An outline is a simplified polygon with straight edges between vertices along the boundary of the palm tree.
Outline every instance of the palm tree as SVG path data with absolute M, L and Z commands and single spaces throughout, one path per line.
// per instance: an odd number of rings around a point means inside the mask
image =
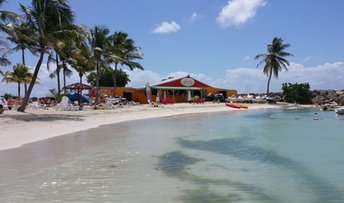
M 18 85 L 18 97 L 20 97 L 21 90 L 20 86 L 23 82 L 25 84 L 25 88 L 26 86 L 26 84 L 30 82 L 32 78 L 32 73 L 29 72 L 29 68 L 28 68 L 22 64 L 18 64 L 15 66 L 13 66 L 13 71 L 7 71 L 2 75 L 4 75 L 4 79 L 3 77 L 2 82 L 11 83 L 17 83 Z M 26 90 L 26 88 L 24 89 Z
M 70 57 L 70 50 L 68 50 L 69 47 L 64 45 L 72 42 L 69 41 L 79 41 L 84 38 L 85 38 L 85 33 L 82 27 L 78 25 L 72 24 L 66 24 L 62 26 L 61 25 L 61 29 L 66 30 L 68 30 L 68 32 L 60 32 L 53 44 L 53 49 L 55 53 L 55 56 L 51 53 L 48 58 L 48 64 L 53 61 L 56 65 L 56 68 L 54 72 L 49 76 L 56 77 L 57 79 L 57 92 L 60 92 L 61 88 L 60 76 L 60 72 L 63 71 L 64 80 L 65 82 L 66 70 L 65 66 L 64 68 L 65 62 L 63 61 L 69 57 Z M 72 23 L 70 19 L 68 23 Z
M 33 40 L 32 36 L 34 33 L 32 29 L 27 25 L 23 22 L 20 24 L 11 24 L 6 27 L 6 32 L 9 36 L 7 38 L 8 40 L 16 45 L 13 49 L 16 51 L 20 50 L 22 55 L 22 63 L 25 67 L 26 64 L 25 59 L 25 49 L 29 49 L 31 53 L 35 54 L 37 50 L 37 43 Z
M 283 57 L 292 56 L 294 55 L 291 55 L 293 54 L 283 51 L 291 45 L 289 44 L 284 44 L 282 38 L 276 37 L 272 39 L 272 44 L 267 45 L 267 49 L 268 53 L 266 54 L 259 54 L 254 58 L 257 59 L 262 58 L 262 60 L 257 64 L 257 68 L 260 64 L 265 63 L 265 65 L 263 71 L 264 74 L 268 75 L 267 90 L 267 95 L 269 95 L 269 88 L 272 75 L 274 75 L 276 79 L 277 77 L 278 79 L 278 73 L 284 69 L 288 71 L 287 66 L 289 66 L 289 62 Z
M 19 19 L 19 16 L 16 14 L 12 12 L 0 10 L 0 31 L 5 31 L 7 26 L 10 22 L 14 22 Z M 5 40 L 0 39 L 0 66 L 6 66 L 11 64 L 9 60 L 7 58 L 7 54 L 9 50 L 7 47 L 8 47 L 8 45 Z M 4 0 L 0 0 L 0 8 L 4 2 L 7 2 Z
M 87 45 L 82 43 L 78 43 L 76 47 L 72 53 L 73 57 L 72 60 L 69 60 L 69 64 L 78 72 L 80 80 L 79 81 L 80 84 L 82 84 L 82 79 L 84 75 L 88 72 L 92 71 L 94 68 L 94 62 L 91 58 L 91 51 Z M 77 90 L 81 92 L 78 92 L 80 96 L 80 97 L 78 102 L 80 107 L 82 100 L 82 88 L 81 90 Z
M 56 35 L 57 35 L 65 30 L 60 29 L 72 19 L 73 13 L 69 5 L 67 0 L 32 0 L 31 8 L 26 7 L 21 4 L 21 8 L 24 13 L 28 26 L 36 33 L 32 36 L 38 45 L 39 58 L 35 67 L 32 79 L 29 86 L 28 91 L 21 105 L 18 109 L 18 111 L 24 112 L 38 75 L 44 56 L 51 47 L 56 39 Z
M 19 16 L 15 13 L 13 12 L 0 10 L 0 29 L 2 30 L 7 23 L 9 22 L 13 22 L 19 19 Z M 0 8 L 5 1 L 6 3 L 6 0 L 0 0 Z
M 110 32 L 108 28 L 104 26 L 96 26 L 92 29 L 90 29 L 90 35 L 88 39 L 90 47 L 93 53 L 92 52 L 92 57 L 95 62 L 96 74 L 97 75 L 96 80 L 96 87 L 97 91 L 96 98 L 96 103 L 98 103 L 99 95 L 98 90 L 99 92 L 99 72 L 101 67 L 103 67 L 107 66 L 110 53 L 110 46 L 111 42 L 110 41 L 111 39 L 109 35 Z
M 88 57 L 90 56 L 88 51 L 86 55 L 85 50 L 89 51 L 88 48 L 87 43 L 88 29 L 87 27 L 74 24 L 68 26 L 68 28 L 69 32 L 68 32 L 64 35 L 62 39 L 60 39 L 61 45 L 58 50 L 58 53 L 60 57 L 61 64 L 61 68 L 63 72 L 63 82 L 65 87 L 66 85 L 66 77 L 70 77 L 73 73 L 69 66 L 66 64 L 72 65 L 71 61 L 78 61 L 83 60 L 90 61 Z M 64 94 L 66 94 L 66 89 L 64 89 Z M 86 61 L 85 63 L 82 64 L 86 64 Z
M 142 54 L 140 51 L 140 48 L 135 45 L 134 40 L 128 38 L 128 34 L 124 32 L 116 32 L 111 36 L 112 42 L 112 49 L 120 58 L 120 60 L 114 60 L 115 68 L 113 71 L 114 85 L 115 91 L 116 89 L 116 81 L 118 65 L 119 64 L 127 66 L 131 70 L 135 69 L 136 68 L 142 70 L 144 69 L 142 65 L 134 60 L 138 59 L 143 59 Z
M 0 66 L 7 66 L 11 64 L 12 63 L 8 60 L 7 55 L 9 51 L 9 49 L 7 48 L 0 48 Z M 1 41 L 0 43 L 1 45 Z

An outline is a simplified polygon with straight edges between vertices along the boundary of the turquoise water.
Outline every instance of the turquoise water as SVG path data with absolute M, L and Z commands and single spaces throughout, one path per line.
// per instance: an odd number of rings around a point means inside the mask
M 278 202 L 285 203 L 300 202 L 305 203 L 344 202 L 344 117 L 336 116 L 334 112 L 321 112 L 313 110 L 265 110 L 263 111 L 228 112 L 189 115 L 129 122 L 113 125 L 109 125 L 28 145 L 18 149 L 0 152 L 0 202 L 156 202 L 208 203 L 227 202 Z

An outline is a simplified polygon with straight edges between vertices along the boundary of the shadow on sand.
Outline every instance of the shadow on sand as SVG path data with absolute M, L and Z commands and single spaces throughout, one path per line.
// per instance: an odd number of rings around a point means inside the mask
M 77 115 L 59 114 L 40 114 L 26 113 L 22 113 L 20 114 L 10 115 L 6 115 L 6 117 L 15 120 L 28 122 L 33 121 L 44 121 L 49 122 L 61 120 L 78 121 L 83 121 L 84 119 L 82 115 Z

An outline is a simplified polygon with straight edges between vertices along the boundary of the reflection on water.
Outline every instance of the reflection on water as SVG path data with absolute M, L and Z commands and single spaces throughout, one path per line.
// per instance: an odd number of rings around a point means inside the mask
M 317 197 L 314 202 L 319 202 L 319 203 L 328 201 L 330 199 L 337 201 L 344 201 L 344 198 L 337 192 L 338 190 L 325 180 L 320 177 L 317 177 L 313 175 L 303 166 L 287 158 L 280 156 L 276 154 L 272 151 L 257 147 L 247 145 L 247 143 L 239 138 L 229 138 L 227 139 L 223 139 L 203 141 L 191 141 L 180 139 L 179 142 L 182 147 L 200 150 L 203 150 L 231 156 L 248 161 L 254 161 L 265 162 L 269 164 L 273 164 L 283 166 L 281 167 L 287 168 L 295 172 L 307 187 L 311 188 Z
M 18 149 L 0 152 L 0 202 L 112 202 L 139 203 L 162 202 L 170 203 L 263 202 L 280 203 L 301 202 L 305 203 L 336 202 L 344 202 L 344 156 L 343 137 L 344 121 L 328 112 L 273 110 L 275 111 L 248 111 L 240 113 L 213 113 L 144 120 L 104 126 L 94 129 L 27 145 Z
M 188 171 L 188 166 L 189 166 L 203 160 L 195 158 L 189 156 L 179 151 L 175 151 L 163 155 L 159 158 L 158 167 L 157 169 L 163 171 L 167 176 L 191 183 L 197 188 L 192 190 L 188 189 L 182 190 L 182 194 L 179 198 L 182 202 L 189 203 L 195 203 L 232 202 L 236 202 L 244 199 L 253 201 L 258 202 L 260 201 L 265 202 L 277 202 L 277 200 L 267 195 L 260 189 L 252 185 L 245 184 L 232 181 L 228 180 L 224 177 L 223 179 L 214 179 L 206 178 L 190 174 Z M 222 189 L 227 188 L 225 194 L 217 193 L 208 188 L 212 186 L 220 186 Z M 228 191 L 238 190 L 238 189 L 245 192 L 245 195 L 240 194 L 240 192 L 230 192 Z M 247 197 L 249 193 L 251 196 Z
M 160 157 L 158 165 L 158 169 L 163 171 L 166 175 L 171 176 L 177 176 L 186 175 L 185 168 L 189 165 L 191 165 L 201 160 L 196 158 L 190 157 L 188 156 L 179 151 L 175 151 L 163 155 Z

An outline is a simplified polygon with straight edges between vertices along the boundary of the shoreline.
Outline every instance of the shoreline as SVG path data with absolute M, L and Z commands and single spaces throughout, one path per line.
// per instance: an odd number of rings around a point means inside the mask
M 155 118 L 180 115 L 188 114 L 229 111 L 246 111 L 264 109 L 270 109 L 283 108 L 283 105 L 279 104 L 272 105 L 270 104 L 248 104 L 249 109 L 236 109 L 227 107 L 222 103 L 215 103 L 195 104 L 181 103 L 183 104 L 166 105 L 157 108 L 155 107 L 148 107 L 148 105 L 140 105 L 109 110 L 98 110 L 86 109 L 82 111 L 56 111 L 55 109 L 41 110 L 27 110 L 26 113 L 22 113 L 15 111 L 6 111 L 0 115 L 1 131 L 0 140 L 0 151 L 21 147 L 23 145 L 39 141 L 76 132 L 98 127 L 102 125 L 118 123 L 143 119 Z

